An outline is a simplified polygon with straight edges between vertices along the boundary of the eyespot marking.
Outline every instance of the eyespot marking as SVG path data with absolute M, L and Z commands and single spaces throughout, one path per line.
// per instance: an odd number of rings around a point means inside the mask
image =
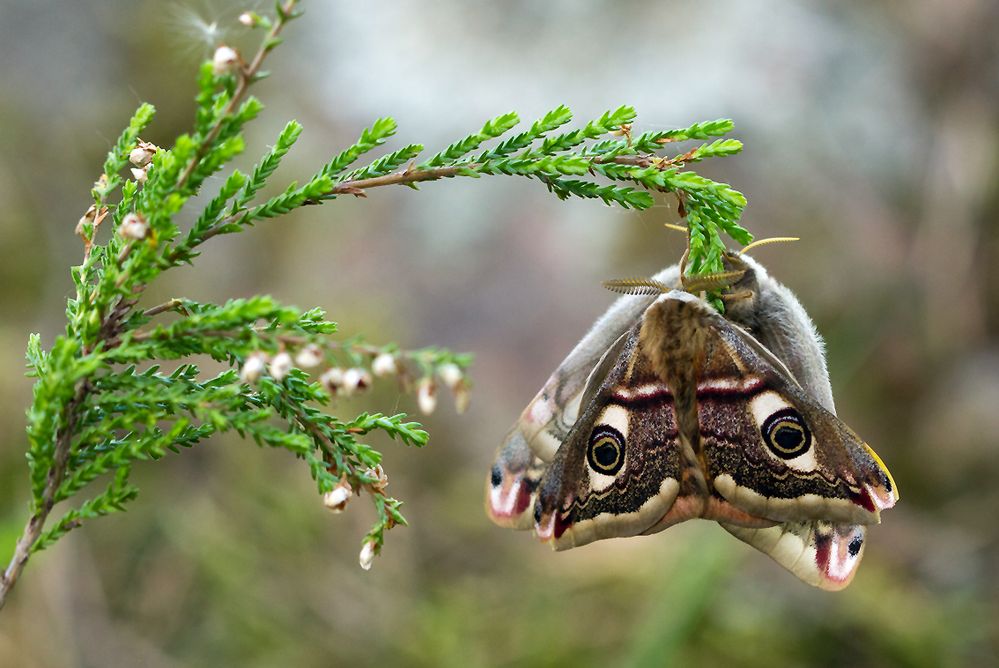
M 850 543 L 848 547 L 848 551 L 851 557 L 856 557 L 859 553 L 863 544 L 863 538 L 861 535 L 857 535 Z
M 624 464 L 625 454 L 624 448 L 625 444 L 624 436 L 615 428 L 606 424 L 600 424 L 592 432 L 586 454 L 587 462 L 592 472 L 600 476 L 614 476 L 620 471 Z
M 804 419 L 798 411 L 789 407 L 775 412 L 768 416 L 760 427 L 761 434 L 767 447 L 778 457 L 785 460 L 794 459 L 806 453 L 811 446 L 811 433 Z

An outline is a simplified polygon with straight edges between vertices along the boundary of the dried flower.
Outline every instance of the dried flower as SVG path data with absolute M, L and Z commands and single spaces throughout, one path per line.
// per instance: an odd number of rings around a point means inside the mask
M 373 492 L 378 493 L 383 493 L 388 484 L 388 478 L 382 466 L 380 464 L 368 469 L 364 472 L 366 476 L 374 480 L 369 484 Z
M 280 352 L 271 361 L 269 367 L 269 373 L 276 381 L 281 382 L 293 368 L 293 364 L 291 356 L 286 352 Z
M 346 370 L 343 375 L 343 381 L 342 388 L 345 395 L 349 396 L 356 392 L 362 392 L 371 386 L 371 377 L 367 370 L 355 367 Z
M 353 493 L 353 489 L 346 477 L 343 477 L 334 489 L 323 495 L 323 505 L 333 513 L 339 513 L 343 511 Z
M 344 379 L 344 370 L 337 367 L 332 367 L 322 374 L 319 381 L 334 395 L 338 393 L 343 385 Z
M 158 147 L 152 143 L 140 140 L 135 148 L 129 153 L 129 161 L 137 167 L 145 167 L 150 163 L 153 156 L 158 149 Z
M 139 240 L 144 239 L 147 235 L 149 230 L 149 226 L 145 219 L 138 213 L 130 212 L 124 218 L 118 230 L 119 235 L 125 239 L 132 240 Z
M 359 563 L 362 569 L 366 570 L 370 570 L 376 551 L 376 542 L 368 540 L 363 546 L 359 555 Z
M 85 213 L 79 220 L 75 229 L 75 234 L 86 239 L 90 236 L 90 232 L 88 230 L 88 226 L 92 224 L 96 217 L 96 205 L 92 204 Z
M 303 368 L 312 368 L 318 366 L 323 360 L 322 350 L 317 344 L 309 344 L 300 350 L 295 357 L 295 362 L 298 367 Z
M 259 353 L 254 353 L 247 358 L 240 372 L 240 377 L 243 382 L 250 383 L 254 383 L 258 380 L 265 370 L 266 364 L 264 356 Z
M 463 379 L 464 375 L 459 366 L 453 363 L 446 363 L 437 368 L 437 373 L 442 381 L 449 389 L 454 390 Z
M 394 375 L 398 372 L 398 368 L 395 356 L 390 353 L 384 352 L 377 355 L 372 362 L 371 369 L 374 375 L 378 377 L 385 377 Z
M 230 72 L 240 61 L 240 56 L 236 50 L 226 45 L 222 45 L 215 50 L 212 61 L 213 71 L 214 75 L 220 75 Z
M 86 240 L 89 239 L 90 234 L 88 230 L 88 226 L 91 225 L 91 220 L 85 216 L 80 218 L 75 228 L 75 234 Z
M 107 174 L 101 174 L 101 175 L 94 184 L 93 189 L 100 193 L 105 193 L 109 182 Z
M 427 415 L 432 414 L 436 407 L 437 402 L 436 393 L 436 385 L 431 377 L 427 376 L 420 380 L 417 392 L 417 398 L 420 411 Z
M 455 409 L 458 414 L 463 414 L 468 408 L 470 401 L 470 391 L 468 385 L 462 381 L 454 389 L 454 393 Z

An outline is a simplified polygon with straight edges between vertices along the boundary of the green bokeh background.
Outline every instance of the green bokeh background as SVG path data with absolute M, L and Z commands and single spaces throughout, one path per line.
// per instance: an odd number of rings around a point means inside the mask
M 396 116 L 402 141 L 441 146 L 511 108 L 527 119 L 567 102 L 583 120 L 624 102 L 639 108 L 638 132 L 724 116 L 734 118 L 746 152 L 702 168 L 748 194 L 745 223 L 757 236 L 800 235 L 801 243 L 763 248 L 755 255 L 800 296 L 825 337 L 839 412 L 891 465 L 903 499 L 871 533 L 863 566 L 850 588 L 834 595 L 809 588 L 708 522 L 690 522 L 649 538 L 607 541 L 560 554 L 487 522 L 481 493 L 493 450 L 527 401 L 612 297 L 598 286 L 608 276 L 648 275 L 679 258 L 683 239 L 661 227 L 677 217 L 671 201 L 639 214 L 588 202 L 557 202 L 536 183 L 511 179 L 453 180 L 310 208 L 237 237 L 212 240 L 198 266 L 177 271 L 148 295 L 151 301 L 180 295 L 212 301 L 264 292 L 301 306 L 323 305 L 346 333 L 410 347 L 437 344 L 475 353 L 473 407 L 458 417 L 446 402 L 426 421 L 432 444 L 421 452 L 381 442 L 393 494 L 405 500 L 410 527 L 393 530 L 370 573 L 359 570 L 356 556 L 372 510 L 358 499 L 339 517 L 324 512 L 304 466 L 286 454 L 223 438 L 134 472 L 142 493 L 128 513 L 92 523 L 33 560 L 0 618 L 0 666 L 708 666 L 982 666 L 999 664 L 999 144 L 999 5 L 988 0 L 889 2 L 597 1 L 372 1 L 361 3 L 306 1 L 307 19 L 293 24 L 257 93 L 269 107 L 249 132 L 245 167 L 291 117 L 299 118 L 307 132 L 277 177 L 302 179 L 377 116 Z M 26 517 L 25 411 L 31 383 L 21 376 L 27 334 L 38 330 L 47 344 L 59 331 L 81 245 L 72 232 L 109 145 L 140 100 L 154 102 L 160 114 L 145 139 L 164 144 L 189 125 L 197 61 L 207 53 L 192 16 L 230 26 L 243 5 L 108 1 L 1 1 L 0 6 L 0 300 L 0 548 L 9 551 Z M 413 399 L 383 387 L 341 410 L 415 411 Z

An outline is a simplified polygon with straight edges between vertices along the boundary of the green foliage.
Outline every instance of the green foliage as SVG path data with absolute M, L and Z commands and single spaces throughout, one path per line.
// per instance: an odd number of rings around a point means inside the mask
M 359 169 L 343 174 L 343 168 L 362 154 L 369 151 L 395 131 L 395 125 L 382 118 L 320 173 L 335 176 L 332 189 L 318 198 L 324 201 L 343 194 L 363 195 L 368 188 L 394 183 L 414 187 L 417 182 L 458 176 L 475 177 L 496 175 L 519 176 L 541 180 L 558 198 L 581 197 L 633 209 L 645 209 L 655 204 L 651 192 L 674 193 L 687 215 L 690 241 L 688 272 L 693 276 L 723 271 L 722 254 L 726 249 L 722 233 L 744 246 L 753 238 L 738 222 L 747 203 L 743 195 L 729 186 L 685 169 L 686 165 L 711 158 L 733 155 L 741 151 L 742 143 L 735 139 L 717 139 L 670 158 L 659 153 L 676 142 L 721 136 L 733 130 L 733 121 L 726 119 L 696 123 L 686 128 L 645 133 L 632 139 L 629 128 L 637 115 L 631 106 L 622 106 L 586 123 L 582 128 L 551 134 L 572 121 L 572 112 L 562 104 L 535 121 L 527 131 L 504 138 L 520 122 L 516 113 L 507 113 L 486 122 L 482 129 L 454 142 L 423 163 L 412 163 L 424 147 L 415 143 L 388 154 Z M 485 142 L 498 139 L 497 145 L 473 155 Z M 394 171 L 409 163 L 402 172 Z
M 104 161 L 104 171 L 92 190 L 94 205 L 80 222 L 85 260 L 71 271 L 76 293 L 66 304 L 67 327 L 46 352 L 33 335 L 27 349 L 29 374 L 37 378 L 27 427 L 33 515 L 17 548 L 23 553 L 43 549 L 88 520 L 124 509 L 139 491 L 128 482 L 133 465 L 192 447 L 219 433 L 233 431 L 263 446 L 283 449 L 303 460 L 328 505 L 341 510 L 348 492 L 366 493 L 376 508 L 377 520 L 364 539 L 364 554 L 378 554 L 388 528 L 405 523 L 399 501 L 386 495 L 380 454 L 362 440 L 377 431 L 410 446 L 427 445 L 428 433 L 403 414 L 364 413 L 347 419 L 333 414 L 336 397 L 365 389 L 375 376 L 395 376 L 405 391 L 417 390 L 424 411 L 432 410 L 437 378 L 452 391 L 459 409 L 467 402 L 469 356 L 434 348 L 406 352 L 393 343 L 375 347 L 359 339 L 335 341 L 336 325 L 319 309 L 303 311 L 260 296 L 214 304 L 178 299 L 150 308 L 139 307 L 147 287 L 164 272 L 196 260 L 202 244 L 216 236 L 241 232 L 256 223 L 347 194 L 363 196 L 369 188 L 465 176 L 509 175 L 537 179 L 560 198 L 582 197 L 637 210 L 653 206 L 652 191 L 673 193 L 685 206 L 690 230 L 690 267 L 693 273 L 720 270 L 723 232 L 742 244 L 752 237 L 737 223 L 746 199 L 727 185 L 685 170 L 685 164 L 739 152 L 740 142 L 722 138 L 671 158 L 658 153 L 673 142 L 720 136 L 732 130 L 732 121 L 722 120 L 630 137 L 636 110 L 624 105 L 576 129 L 562 130 L 573 118 L 567 106 L 557 106 L 521 133 L 508 136 L 520 121 L 515 112 L 502 114 L 418 164 L 423 145 L 410 144 L 348 171 L 361 157 L 385 143 L 397 131 L 394 120 L 382 117 L 300 186 L 291 182 L 281 193 L 260 201 L 258 197 L 302 132 L 301 124 L 289 122 L 249 175 L 233 170 L 186 230 L 176 220 L 178 212 L 245 147 L 243 129 L 263 108 L 245 89 L 261 77 L 262 56 L 278 44 L 281 28 L 296 15 L 294 0 L 284 0 L 273 18 L 257 17 L 256 26 L 267 31 L 257 56 L 233 71 L 215 71 L 209 62 L 200 69 L 193 130 L 161 149 L 139 140 L 155 112 L 150 104 L 141 105 Z M 55 503 L 69 502 L 102 478 L 111 479 L 105 489 L 71 509 L 43 531 Z M 207 376 L 190 360 L 206 356 L 222 368 Z M 121 177 L 127 167 L 135 179 Z M 178 362 L 170 371 L 162 362 Z

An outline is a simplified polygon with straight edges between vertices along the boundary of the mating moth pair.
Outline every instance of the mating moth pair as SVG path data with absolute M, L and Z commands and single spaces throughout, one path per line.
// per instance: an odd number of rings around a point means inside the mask
M 678 266 L 669 267 L 647 283 L 664 287 L 661 294 L 619 297 L 571 352 L 524 411 L 498 451 L 487 485 L 486 511 L 499 526 L 533 530 L 560 551 L 605 538 L 651 534 L 690 518 L 712 519 L 741 540 L 766 553 L 805 582 L 826 589 L 841 589 L 851 581 L 863 553 L 867 525 L 879 523 L 879 512 L 894 505 L 899 496 L 890 474 L 875 452 L 836 416 L 821 339 L 797 298 L 747 255 L 729 254 L 725 261 L 739 279 L 723 291 L 726 307 L 724 317 L 702 299 L 682 290 Z

